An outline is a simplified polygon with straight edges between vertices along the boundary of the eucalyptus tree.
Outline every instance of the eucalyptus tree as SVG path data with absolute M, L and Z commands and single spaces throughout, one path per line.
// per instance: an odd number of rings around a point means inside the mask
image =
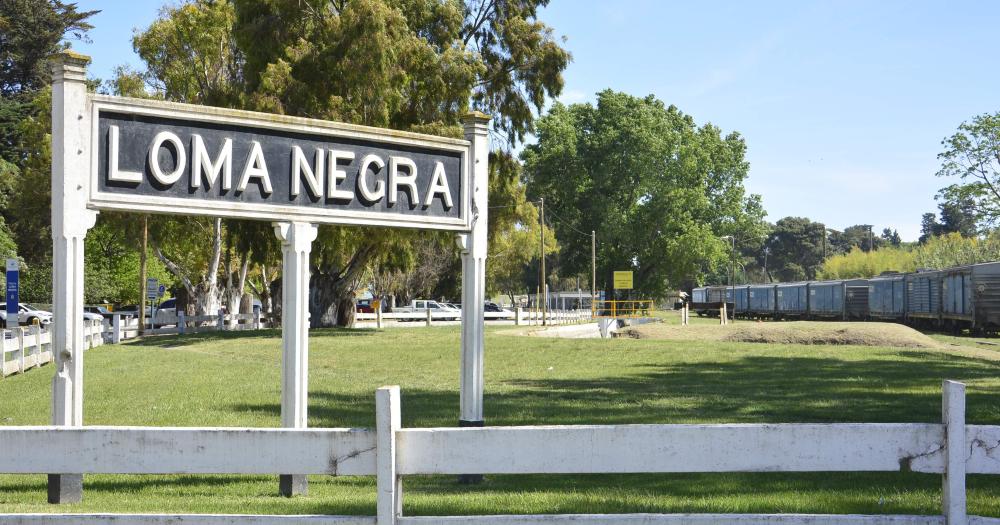
M 729 241 L 719 238 L 724 235 L 736 236 L 740 244 L 764 236 L 763 212 L 758 196 L 747 194 L 743 185 L 748 169 L 743 138 L 737 133 L 725 134 L 712 124 L 697 125 L 693 118 L 651 96 L 641 98 L 609 90 L 597 94 L 597 104 L 555 105 L 538 123 L 538 142 L 524 149 L 525 176 L 531 198 L 544 197 L 547 210 L 552 209 L 562 220 L 553 224 L 561 245 L 560 258 L 566 274 L 588 274 L 592 247 L 578 232 L 597 231 L 597 286 L 609 288 L 613 270 L 633 270 L 636 289 L 647 295 L 662 296 L 668 288 L 700 277 L 730 260 Z
M 233 1 L 193 1 L 164 11 L 160 19 L 133 40 L 148 69 L 142 75 L 148 87 L 167 99 L 461 137 L 460 117 L 471 107 L 492 114 L 497 137 L 509 148 L 532 130 L 534 116 L 548 96 L 556 96 L 562 89 L 562 73 L 571 58 L 536 15 L 548 0 L 239 0 Z M 415 232 L 355 228 L 323 227 L 313 248 L 310 308 L 313 326 L 353 322 L 353 293 L 368 265 L 380 259 L 401 260 L 394 252 L 411 250 Z M 508 169 L 492 171 L 491 186 L 503 190 L 517 184 L 516 172 Z M 274 243 L 268 232 L 259 231 L 253 243 Z M 511 212 L 500 210 L 490 224 L 501 224 Z M 505 201 L 504 195 L 494 194 L 491 199 Z

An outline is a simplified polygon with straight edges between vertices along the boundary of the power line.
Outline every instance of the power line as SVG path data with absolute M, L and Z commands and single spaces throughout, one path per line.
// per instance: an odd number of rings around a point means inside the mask
M 575 228 L 569 224 L 569 222 L 563 219 L 556 214 L 554 214 L 550 208 L 547 212 L 563 224 L 563 226 L 582 236 L 589 238 L 591 237 L 591 233 L 585 233 Z

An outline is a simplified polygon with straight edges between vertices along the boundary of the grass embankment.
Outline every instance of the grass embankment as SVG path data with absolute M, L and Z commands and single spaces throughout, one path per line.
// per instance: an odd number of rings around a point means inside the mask
M 914 348 L 939 348 L 941 343 L 909 327 L 893 323 L 859 322 L 798 321 L 788 322 L 766 322 L 747 321 L 732 323 L 724 326 L 700 323 L 684 326 L 662 323 L 640 325 L 629 329 L 626 333 L 641 339 L 663 339 L 668 340 L 738 342 L 753 343 L 814 345 L 848 345 Z
M 567 340 L 510 337 L 491 330 L 487 337 L 485 416 L 491 425 L 735 422 L 928 422 L 940 420 L 940 380 L 957 379 L 968 383 L 968 422 L 986 424 L 1000 422 L 1000 353 L 988 350 L 953 352 L 948 345 L 933 349 L 740 343 L 715 341 L 611 340 Z M 765 474 L 528 476 L 492 476 L 474 488 L 455 484 L 454 477 L 407 477 L 404 513 L 412 515 L 509 513 L 696 512 L 940 513 L 940 476 L 907 473 Z M 280 342 L 277 331 L 257 335 L 213 334 L 155 338 L 89 350 L 86 360 L 85 423 L 91 425 L 210 426 L 279 426 Z M 404 427 L 449 426 L 456 423 L 458 402 L 458 327 L 418 328 L 372 331 L 314 330 L 310 350 L 310 427 L 373 427 L 375 388 L 385 384 L 400 384 Z M 374 514 L 374 478 L 313 476 L 309 496 L 287 499 L 276 496 L 276 476 L 86 476 L 84 503 L 59 508 L 45 504 L 45 476 L 0 476 L 0 512 L 185 512 Z M 36 425 L 48 422 L 52 367 L 0 380 L 0 425 Z M 973 514 L 1000 516 L 1000 477 L 970 476 L 969 506 Z

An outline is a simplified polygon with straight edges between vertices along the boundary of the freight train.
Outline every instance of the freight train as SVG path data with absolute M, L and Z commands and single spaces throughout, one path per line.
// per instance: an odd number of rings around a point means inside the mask
M 935 270 L 920 270 L 910 273 L 888 273 L 869 279 L 835 280 L 727 286 L 710 286 L 694 288 L 691 295 L 692 308 L 701 316 L 715 311 L 708 306 L 726 301 L 735 317 L 750 319 L 776 319 L 883 320 L 957 331 L 968 329 L 976 333 L 1000 332 L 1000 261 Z

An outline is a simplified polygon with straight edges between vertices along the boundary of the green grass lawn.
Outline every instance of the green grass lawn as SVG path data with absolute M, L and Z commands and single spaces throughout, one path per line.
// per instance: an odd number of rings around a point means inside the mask
M 968 383 L 968 423 L 997 424 L 1000 420 L 1000 353 L 989 346 L 974 349 L 945 345 L 940 350 L 618 339 L 609 341 L 514 337 L 490 328 L 487 340 L 485 418 L 492 425 L 732 422 L 934 422 L 940 420 L 940 381 L 951 378 Z M 404 513 L 414 515 L 511 513 L 678 512 L 769 512 L 939 514 L 941 476 L 904 473 L 764 474 L 525 476 L 489 476 L 483 484 L 469 487 L 445 476 L 409 477 L 405 480 Z M 203 426 L 279 426 L 280 333 L 269 331 L 251 335 L 226 333 L 154 338 L 87 351 L 85 366 L 85 423 L 91 425 Z M 310 427 L 374 427 L 374 389 L 387 384 L 401 385 L 404 427 L 452 426 L 458 417 L 458 327 L 387 329 L 383 331 L 314 330 L 310 341 Z M 84 503 L 57 507 L 46 505 L 45 476 L 0 476 L 0 512 L 186 512 L 375 514 L 375 478 L 310 476 L 310 495 L 288 499 L 277 496 L 277 476 L 85 476 Z M 48 423 L 52 366 L 0 380 L 0 425 L 38 425 Z M 1000 516 L 1000 477 L 969 476 L 969 507 L 972 514 Z

